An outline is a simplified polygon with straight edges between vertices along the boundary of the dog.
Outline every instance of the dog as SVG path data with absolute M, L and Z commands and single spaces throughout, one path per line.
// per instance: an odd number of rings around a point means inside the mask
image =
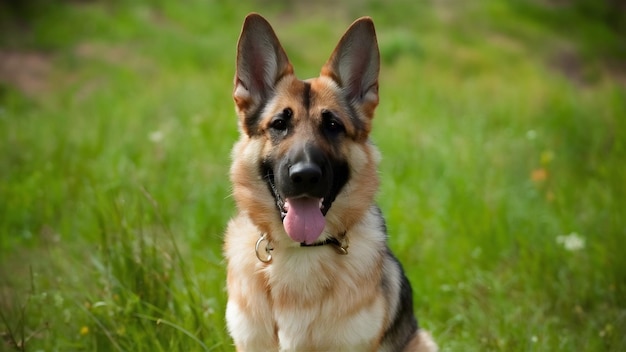
M 385 222 L 374 200 L 379 184 L 376 170 L 381 156 L 369 139 L 374 113 L 379 101 L 378 82 L 380 58 L 374 24 L 370 17 L 359 18 L 347 29 L 316 79 L 299 80 L 271 25 L 260 14 L 252 13 L 245 18 L 237 47 L 236 70 L 233 93 L 240 136 L 233 149 L 230 173 L 238 214 L 228 223 L 225 235 L 224 253 L 227 263 L 227 327 L 238 351 L 437 351 L 437 346 L 429 333 L 419 328 L 413 312 L 412 290 L 400 264 L 388 248 Z

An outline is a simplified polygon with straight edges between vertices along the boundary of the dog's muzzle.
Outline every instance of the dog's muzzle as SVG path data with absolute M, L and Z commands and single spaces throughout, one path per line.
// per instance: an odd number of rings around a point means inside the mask
M 295 241 L 307 244 L 315 243 L 325 228 L 325 216 L 335 196 L 330 196 L 332 187 L 333 173 L 330 161 L 319 148 L 311 144 L 303 144 L 294 148 L 283 158 L 275 162 L 273 167 L 268 167 L 266 171 L 266 178 L 281 215 L 286 233 Z M 327 199 L 332 199 L 328 203 Z

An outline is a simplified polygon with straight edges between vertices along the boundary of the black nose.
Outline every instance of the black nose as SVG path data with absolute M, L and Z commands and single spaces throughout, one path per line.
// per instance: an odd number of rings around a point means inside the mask
M 293 165 L 289 169 L 289 176 L 295 188 L 303 190 L 307 190 L 315 187 L 320 181 L 322 176 L 322 170 L 317 164 L 310 162 L 301 161 Z
M 312 144 L 304 144 L 294 147 L 289 151 L 285 158 L 280 161 L 278 167 L 278 171 L 275 178 L 277 189 L 284 198 L 306 196 L 311 197 L 322 198 L 329 192 L 332 181 L 332 171 L 329 167 L 329 163 L 327 158 L 321 149 Z

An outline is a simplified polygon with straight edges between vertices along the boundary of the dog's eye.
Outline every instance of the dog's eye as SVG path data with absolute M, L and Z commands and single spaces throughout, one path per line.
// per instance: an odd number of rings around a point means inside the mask
M 284 131 L 287 129 L 288 125 L 288 120 L 292 117 L 293 113 L 291 109 L 290 108 L 286 108 L 271 121 L 270 126 L 273 129 L 280 131 Z
M 280 117 L 278 117 L 271 122 L 270 126 L 271 128 L 276 130 L 283 131 L 287 129 L 287 124 L 286 120 Z
M 345 128 L 332 112 L 327 110 L 322 110 L 322 125 L 325 131 L 332 133 L 339 133 L 345 131 Z

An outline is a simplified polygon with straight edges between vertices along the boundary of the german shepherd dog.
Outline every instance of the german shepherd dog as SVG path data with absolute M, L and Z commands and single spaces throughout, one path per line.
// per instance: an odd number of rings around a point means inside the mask
M 385 222 L 374 200 L 379 183 L 377 175 L 379 153 L 369 139 L 375 109 L 379 101 L 378 82 L 380 59 L 374 24 L 370 18 L 360 18 L 351 25 L 322 69 L 319 77 L 303 81 L 296 78 L 293 67 L 269 23 L 259 14 L 250 14 L 245 19 L 238 43 L 233 97 L 236 107 L 240 137 L 232 152 L 233 161 L 230 173 L 238 215 L 228 223 L 224 249 L 227 262 L 227 287 L 229 296 L 226 311 L 227 326 L 238 351 L 436 351 L 437 347 L 428 333 L 418 327 L 413 311 L 412 290 L 400 264 L 388 248 Z

